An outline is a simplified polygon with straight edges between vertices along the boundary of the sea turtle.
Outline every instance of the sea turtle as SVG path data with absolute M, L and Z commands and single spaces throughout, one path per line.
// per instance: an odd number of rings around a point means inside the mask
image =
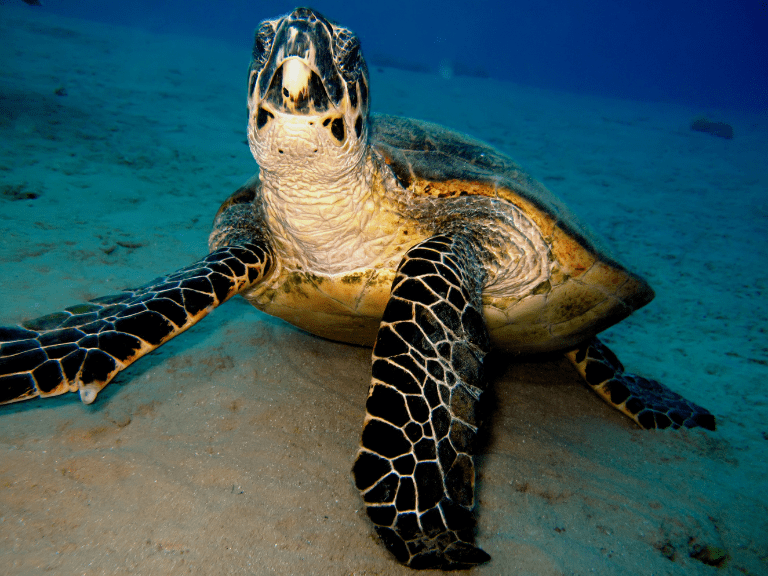
M 260 172 L 225 201 L 216 215 L 209 241 L 210 253 L 200 261 L 136 289 L 101 298 L 0 331 L 0 403 L 75 392 L 88 404 L 119 371 L 194 324 L 237 293 L 260 309 L 312 333 L 337 341 L 373 346 L 372 373 L 361 445 L 352 473 L 369 515 L 384 543 L 399 561 L 413 567 L 464 568 L 490 559 L 474 542 L 474 446 L 479 424 L 477 404 L 484 388 L 483 359 L 492 346 L 515 354 L 563 350 L 592 390 L 644 428 L 716 427 L 713 415 L 656 382 L 629 373 L 595 335 L 653 299 L 649 285 L 606 253 L 557 198 L 505 156 L 484 143 L 428 122 L 369 114 L 369 78 L 356 35 L 312 10 L 302 7 L 285 16 L 262 22 L 257 29 L 248 78 L 248 140 Z

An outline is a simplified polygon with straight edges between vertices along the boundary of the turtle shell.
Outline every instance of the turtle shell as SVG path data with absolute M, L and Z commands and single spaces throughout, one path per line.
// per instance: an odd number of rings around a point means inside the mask
M 513 297 L 484 295 L 484 308 L 491 338 L 497 346 L 515 351 L 528 352 L 567 348 L 615 324 L 651 300 L 654 294 L 647 282 L 621 265 L 604 247 L 594 234 L 581 224 L 561 201 L 508 157 L 482 142 L 435 124 L 394 116 L 378 115 L 372 117 L 372 141 L 402 185 L 417 194 L 440 198 L 480 195 L 511 203 L 538 227 L 550 250 L 551 270 L 550 278 L 523 297 Z
M 378 263 L 331 276 L 312 269 L 284 268 L 242 296 L 258 308 L 307 331 L 329 339 L 369 346 L 373 346 L 400 257 L 412 246 L 441 230 L 435 224 L 442 200 L 446 200 L 446 212 L 458 218 L 473 218 L 471 211 L 454 212 L 448 207 L 466 203 L 474 196 L 511 205 L 536 229 L 542 244 L 547 273 L 528 286 L 511 285 L 503 289 L 486 288 L 483 294 L 483 307 L 491 341 L 497 347 L 514 352 L 536 352 L 569 349 L 618 322 L 653 298 L 653 292 L 645 281 L 622 266 L 549 190 L 533 179 L 513 161 L 486 144 L 431 123 L 397 117 L 380 115 L 371 117 L 371 144 L 376 161 L 388 165 L 394 177 L 382 174 L 374 184 L 397 206 L 402 194 L 403 205 L 420 206 L 421 214 L 416 216 L 405 208 L 399 220 L 385 220 L 385 225 L 401 232 L 383 251 Z M 259 200 L 259 178 L 255 178 L 223 204 L 221 212 L 233 204 Z

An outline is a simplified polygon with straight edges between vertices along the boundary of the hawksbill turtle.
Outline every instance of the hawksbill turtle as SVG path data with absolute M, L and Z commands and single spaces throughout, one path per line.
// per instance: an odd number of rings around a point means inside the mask
M 483 359 L 492 347 L 516 354 L 562 350 L 592 390 L 643 428 L 716 427 L 713 415 L 657 382 L 628 372 L 596 335 L 650 301 L 654 295 L 647 282 L 612 258 L 557 198 L 510 159 L 484 143 L 424 121 L 370 114 L 369 77 L 356 35 L 313 10 L 301 7 L 282 17 L 263 21 L 257 29 L 248 76 L 248 141 L 259 172 L 229 197 L 216 214 L 207 257 L 135 289 L 96 299 L 0 331 L 0 404 L 76 391 L 89 404 L 120 370 L 184 331 L 237 293 L 262 310 L 314 334 L 337 341 L 373 346 L 372 373 L 360 448 L 353 469 L 354 480 L 380 539 L 399 561 L 414 568 L 461 568 L 485 562 L 490 556 L 474 544 L 474 451 L 480 421 L 477 406 L 484 389 Z

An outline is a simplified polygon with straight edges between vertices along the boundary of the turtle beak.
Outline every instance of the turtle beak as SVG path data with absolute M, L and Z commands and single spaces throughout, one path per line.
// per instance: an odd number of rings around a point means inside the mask
M 278 112 L 307 115 L 322 115 L 339 105 L 345 93 L 343 81 L 336 68 L 333 57 L 333 28 L 319 13 L 307 8 L 297 8 L 294 12 L 275 22 L 274 35 L 269 52 L 263 62 L 261 70 L 255 70 L 254 66 L 258 61 L 252 63 L 251 74 L 259 74 L 250 96 L 258 101 L 258 105 L 274 114 Z
M 312 68 L 307 60 L 295 57 L 289 57 L 282 62 L 271 79 L 266 95 L 262 102 L 262 106 L 266 105 L 273 110 L 296 114 L 318 115 L 327 112 L 330 107 L 330 100 L 318 73 Z

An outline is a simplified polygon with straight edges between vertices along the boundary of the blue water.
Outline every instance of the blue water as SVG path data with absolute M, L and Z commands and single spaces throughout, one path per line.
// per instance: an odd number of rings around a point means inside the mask
M 644 2 L 617 0 L 521 2 L 470 2 L 466 0 L 355 2 L 340 0 L 317 0 L 310 5 L 359 33 L 369 61 L 437 71 L 441 65 L 459 74 L 486 75 L 533 86 L 643 100 L 656 100 L 724 108 L 768 109 L 768 3 L 755 0 L 683 0 Z M 41 10 L 106 22 L 127 24 L 159 32 L 179 32 L 212 37 L 245 46 L 250 44 L 254 27 L 261 19 L 290 11 L 297 3 L 283 0 L 260 2 L 252 0 L 134 0 L 123 2 L 96 0 L 48 0 Z

